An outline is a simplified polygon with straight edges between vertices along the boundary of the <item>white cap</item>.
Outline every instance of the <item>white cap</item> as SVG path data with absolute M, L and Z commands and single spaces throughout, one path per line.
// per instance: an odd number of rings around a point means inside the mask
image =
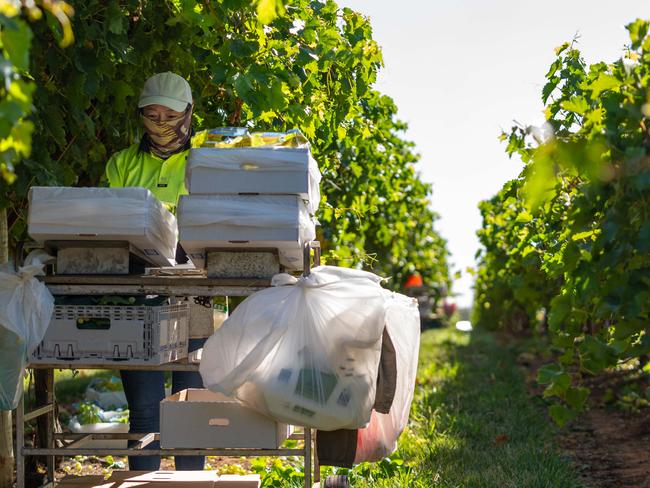
M 192 95 L 190 85 L 183 77 L 171 72 L 165 72 L 156 74 L 150 77 L 145 83 L 139 99 L 138 106 L 140 108 L 150 105 L 158 104 L 169 108 L 177 112 L 182 112 L 186 110 L 188 104 L 192 104 Z

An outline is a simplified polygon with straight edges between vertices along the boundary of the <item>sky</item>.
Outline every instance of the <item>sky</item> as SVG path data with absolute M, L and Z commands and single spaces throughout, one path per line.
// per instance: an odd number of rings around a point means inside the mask
M 481 225 L 478 203 L 492 196 L 509 180 L 517 176 L 523 167 L 521 161 L 506 155 L 505 146 L 498 138 L 502 130 L 508 130 L 516 121 L 525 125 L 540 125 L 544 122 L 541 92 L 547 71 L 554 58 L 554 48 L 578 36 L 577 46 L 587 63 L 612 62 L 620 56 L 629 40 L 625 25 L 637 18 L 650 18 L 650 2 L 646 0 L 547 0 L 543 2 L 502 0 L 337 0 L 340 7 L 350 7 L 370 18 L 374 37 L 383 50 L 385 65 L 374 87 L 396 100 L 399 118 L 410 125 L 405 137 L 414 142 L 421 159 L 417 166 L 422 180 L 433 184 L 432 207 L 440 216 L 435 228 L 448 242 L 453 271 L 462 270 L 462 276 L 453 286 L 459 306 L 471 306 L 473 278 L 465 269 L 475 266 L 475 253 L 480 248 L 476 232 Z

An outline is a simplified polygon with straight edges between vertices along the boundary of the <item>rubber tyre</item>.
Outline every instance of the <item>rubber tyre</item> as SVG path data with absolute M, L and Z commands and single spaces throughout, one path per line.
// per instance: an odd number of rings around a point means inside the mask
M 349 484 L 347 476 L 341 475 L 335 475 L 331 476 L 327 476 L 325 480 L 324 488 L 349 488 Z

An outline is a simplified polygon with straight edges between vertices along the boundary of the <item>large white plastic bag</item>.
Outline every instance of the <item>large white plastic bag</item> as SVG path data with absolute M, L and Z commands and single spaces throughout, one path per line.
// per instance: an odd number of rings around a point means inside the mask
M 34 277 L 43 272 L 43 263 L 52 258 L 41 251 L 35 251 L 28 256 L 25 265 L 15 272 L 7 268 L 0 271 L 0 410 L 10 410 L 16 407 L 22 393 L 22 379 L 28 356 L 40 343 L 50 322 L 54 306 L 54 299 L 46 286 Z
M 241 303 L 204 346 L 200 369 L 204 384 L 207 388 L 236 398 L 253 408 L 282 422 L 326 430 L 345 428 L 352 429 L 365 426 L 369 420 L 375 393 L 382 334 L 385 320 L 385 296 L 378 276 L 362 271 L 326 266 L 314 268 L 308 277 L 296 279 L 288 275 L 277 275 L 274 279 L 275 284 L 291 284 L 267 289 L 254 294 Z
M 371 418 L 367 427 L 358 431 L 355 464 L 366 461 L 373 462 L 378 461 L 394 452 L 397 447 L 397 440 L 407 424 L 413 395 L 418 362 L 418 357 L 420 338 L 420 320 L 417 301 L 403 295 L 386 291 L 387 301 L 386 327 L 395 348 L 397 372 L 396 390 L 392 405 L 388 414 L 382 414 L 373 410 Z

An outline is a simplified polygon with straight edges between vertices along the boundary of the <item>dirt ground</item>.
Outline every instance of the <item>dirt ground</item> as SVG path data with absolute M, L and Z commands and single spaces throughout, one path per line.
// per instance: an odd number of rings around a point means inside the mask
M 629 383 L 625 376 L 614 373 L 601 375 L 590 379 L 589 386 L 593 389 L 588 411 L 561 432 L 558 438 L 559 447 L 566 453 L 579 473 L 585 488 L 650 488 L 650 408 L 643 408 L 636 411 L 626 412 L 603 401 L 605 391 L 620 388 L 622 384 Z M 532 396 L 541 396 L 544 389 L 535 382 L 537 370 L 545 361 L 531 354 L 523 353 L 517 360 L 525 376 L 528 389 Z M 647 384 L 642 383 L 637 386 L 641 392 L 646 388 Z
M 127 457 L 114 457 L 112 460 L 114 464 L 109 464 L 105 458 L 89 457 L 67 458 L 57 464 L 55 475 L 56 480 L 60 481 L 69 475 L 75 476 L 102 475 L 108 478 L 113 470 L 124 470 L 128 468 Z M 205 469 L 212 470 L 217 470 L 221 473 L 242 474 L 250 472 L 250 459 L 243 458 L 214 457 L 209 455 L 206 460 Z M 38 473 L 26 472 L 26 488 L 40 487 L 44 480 L 45 466 L 38 466 Z M 160 470 L 175 470 L 173 457 L 163 457 L 161 461 Z
M 568 456 L 580 475 L 585 488 L 650 488 L 650 407 L 624 411 L 603 400 L 606 391 L 616 390 L 621 384 L 629 384 L 629 380 L 617 373 L 589 379 L 593 393 L 588 411 L 558 434 L 558 445 Z M 79 475 L 101 474 L 108 475 L 112 469 L 104 459 L 86 458 L 81 460 L 68 459 L 58 466 L 56 479 L 61 479 L 68 474 Z M 537 370 L 545 361 L 531 353 L 521 353 L 517 361 L 526 380 L 527 387 L 531 396 L 541 396 L 544 389 L 535 382 Z M 239 469 L 248 470 L 250 463 L 244 458 L 230 458 L 208 457 L 205 469 L 215 469 L 226 472 L 235 472 Z M 163 458 L 161 464 L 162 470 L 174 470 L 173 458 Z M 126 469 L 128 465 L 126 458 L 116 458 L 112 461 L 118 465 L 114 469 Z M 639 390 L 644 391 L 648 384 L 639 384 Z
M 103 459 L 90 457 L 80 462 L 74 459 L 67 459 L 58 465 L 56 475 L 57 480 L 63 479 L 67 474 L 78 475 L 103 475 L 108 476 L 112 470 Z M 212 457 L 211 456 L 206 459 L 205 469 L 212 470 L 217 470 L 227 472 L 238 472 L 240 467 L 242 471 L 248 471 L 250 466 L 249 460 L 238 458 Z M 160 469 L 165 471 L 169 470 L 173 471 L 175 468 L 173 457 L 162 457 L 161 462 Z M 127 457 L 114 457 L 113 462 L 120 463 L 125 467 L 115 468 L 116 469 L 128 469 Z M 233 464 L 238 467 L 233 469 Z
M 559 436 L 558 441 L 561 448 L 569 456 L 580 475 L 585 488 L 650 488 L 650 410 L 633 413 L 628 413 L 599 407 L 593 408 Z M 106 474 L 110 471 L 102 460 L 89 458 L 82 463 L 74 460 L 67 460 L 59 465 L 57 472 L 57 479 L 62 479 L 67 473 L 76 475 Z M 246 460 L 227 458 L 209 457 L 206 462 L 206 469 L 220 469 L 234 462 L 247 470 L 248 466 Z M 173 458 L 163 458 L 161 462 L 161 470 L 174 470 Z M 123 462 L 126 468 L 127 462 L 126 458 L 115 458 L 114 461 Z
M 565 433 L 559 437 L 560 445 L 567 453 L 580 473 L 584 484 L 588 488 L 650 488 L 650 413 L 647 409 L 637 413 L 627 413 L 600 407 L 589 411 Z

